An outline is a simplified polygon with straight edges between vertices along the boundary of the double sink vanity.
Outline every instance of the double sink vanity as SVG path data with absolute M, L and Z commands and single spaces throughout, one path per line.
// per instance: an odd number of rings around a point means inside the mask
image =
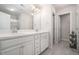
M 46 31 L 47 27 L 46 30 L 44 27 L 40 27 L 44 25 L 44 24 L 41 25 L 39 13 L 35 12 L 34 14 L 36 15 L 30 15 L 30 11 L 29 13 L 26 12 L 28 9 L 24 9 L 24 6 L 23 9 L 19 9 L 16 7 L 22 7 L 21 5 L 17 4 L 9 4 L 11 5 L 5 4 L 7 5 L 3 4 L 1 5 L 0 6 L 0 55 L 36 55 L 41 54 L 47 47 L 48 49 L 49 41 L 49 31 Z M 16 11 L 11 11 L 10 9 L 12 8 L 16 9 L 14 10 Z M 31 9 L 29 6 L 28 7 Z M 11 8 L 9 9 L 7 8 Z M 23 10 L 27 10 L 25 11 Z
M 37 31 L 39 32 L 31 31 L 24 31 L 22 32 L 14 33 L 4 34 L 0 34 L 0 55 L 36 55 L 41 54 L 47 47 L 48 49 L 49 41 L 49 32 L 47 31 Z

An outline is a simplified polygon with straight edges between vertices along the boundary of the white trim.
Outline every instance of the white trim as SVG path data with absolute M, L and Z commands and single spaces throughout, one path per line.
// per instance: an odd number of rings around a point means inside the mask
M 69 11 L 66 12 L 58 13 L 58 17 L 60 18 L 61 15 L 68 14 L 70 15 L 70 30 L 69 28 L 70 32 L 69 30 L 70 34 L 72 30 L 72 23 L 71 25 L 72 21 L 72 13 Z M 61 19 L 59 19 L 59 20 L 60 20 Z M 59 34 L 60 34 L 60 33 L 59 32 Z M 68 40 L 67 39 L 67 41 L 68 41 Z
M 57 15 L 60 17 L 62 15 L 66 14 L 70 14 L 70 34 L 72 30 L 72 12 L 71 11 L 67 11 L 67 12 L 58 13 Z
M 71 14 L 73 12 L 69 11 L 61 11 L 63 12 L 58 12 L 57 15 L 62 15 L 70 13 Z

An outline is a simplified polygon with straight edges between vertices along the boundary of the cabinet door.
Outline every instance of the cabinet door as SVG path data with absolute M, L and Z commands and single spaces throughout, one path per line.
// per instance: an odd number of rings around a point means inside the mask
M 48 41 L 49 37 L 48 39 L 48 33 L 44 33 L 42 34 L 41 35 L 41 52 L 45 50 L 48 46 L 48 42 L 50 41 Z
M 29 44 L 25 44 L 24 48 L 23 49 L 23 55 L 33 55 L 34 53 L 33 45 L 31 44 L 27 45 Z
M 36 34 L 38 35 L 35 35 L 35 51 L 34 49 L 35 55 L 41 54 L 40 53 L 40 34 Z
M 21 47 L 13 47 L 11 48 L 0 51 L 2 52 L 2 55 L 20 55 L 20 51 Z
M 23 51 L 23 55 L 33 55 L 34 53 L 34 41 L 32 40 L 33 41 L 29 41 L 24 44 Z

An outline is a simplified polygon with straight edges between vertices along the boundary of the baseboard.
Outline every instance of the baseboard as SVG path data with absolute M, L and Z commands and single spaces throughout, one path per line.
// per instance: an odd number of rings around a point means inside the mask
M 70 42 L 68 41 L 70 40 L 65 40 L 67 39 L 63 40 L 60 41 Z

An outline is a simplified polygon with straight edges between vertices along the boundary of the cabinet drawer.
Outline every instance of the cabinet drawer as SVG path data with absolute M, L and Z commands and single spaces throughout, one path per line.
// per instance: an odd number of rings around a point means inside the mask
M 48 44 L 42 44 L 41 47 L 41 52 L 45 50 L 48 46 Z
M 48 33 L 43 33 L 42 35 L 41 33 L 41 38 L 48 39 L 49 39 L 49 37 Z
M 35 51 L 40 51 L 40 47 L 36 47 L 38 48 L 35 48 Z
M 38 35 L 35 35 L 35 40 L 40 39 L 40 34 L 36 34 Z
M 2 50 L 4 48 L 10 47 L 10 46 L 18 44 L 20 41 L 21 40 L 23 39 L 12 39 L 10 40 L 1 41 L 1 46 Z
M 50 41 L 46 40 L 41 40 L 41 43 L 48 43 Z
M 33 40 L 33 37 L 31 36 L 27 37 L 24 37 L 13 39 L 2 41 L 0 42 L 1 44 L 1 48 L 3 49 L 11 46 L 25 42 L 27 42 Z
M 35 43 L 35 48 L 41 47 L 40 46 L 40 41 L 36 42 Z
M 34 40 L 34 36 L 29 36 L 25 37 L 25 40 L 23 40 L 28 42 L 29 41 L 33 41 Z
M 34 41 L 33 40 L 26 42 L 25 42 L 24 46 L 26 43 L 27 46 L 32 45 L 34 45 Z
M 40 40 L 35 40 L 35 44 L 38 43 L 40 43 Z
M 40 48 L 35 48 L 35 55 L 41 54 L 40 53 Z
M 35 48 L 40 48 L 40 47 L 39 43 L 38 45 L 35 45 Z
M 1 51 L 1 54 L 4 55 L 20 55 L 21 49 L 21 45 L 17 45 L 19 46 L 12 47 Z
M 40 51 L 36 51 L 35 54 L 35 55 L 39 55 L 40 53 Z
M 47 36 L 43 36 L 45 37 L 41 36 L 42 41 L 44 39 L 49 39 L 49 37 Z
M 38 48 L 40 48 L 40 44 L 35 44 L 35 49 Z
M 48 47 L 43 46 L 42 48 L 41 46 L 41 52 L 42 52 Z
M 42 33 L 41 36 L 42 36 L 45 37 L 43 36 L 48 36 L 48 33 Z
M 46 43 L 44 43 L 40 46 L 43 47 L 48 46 L 48 44 Z

